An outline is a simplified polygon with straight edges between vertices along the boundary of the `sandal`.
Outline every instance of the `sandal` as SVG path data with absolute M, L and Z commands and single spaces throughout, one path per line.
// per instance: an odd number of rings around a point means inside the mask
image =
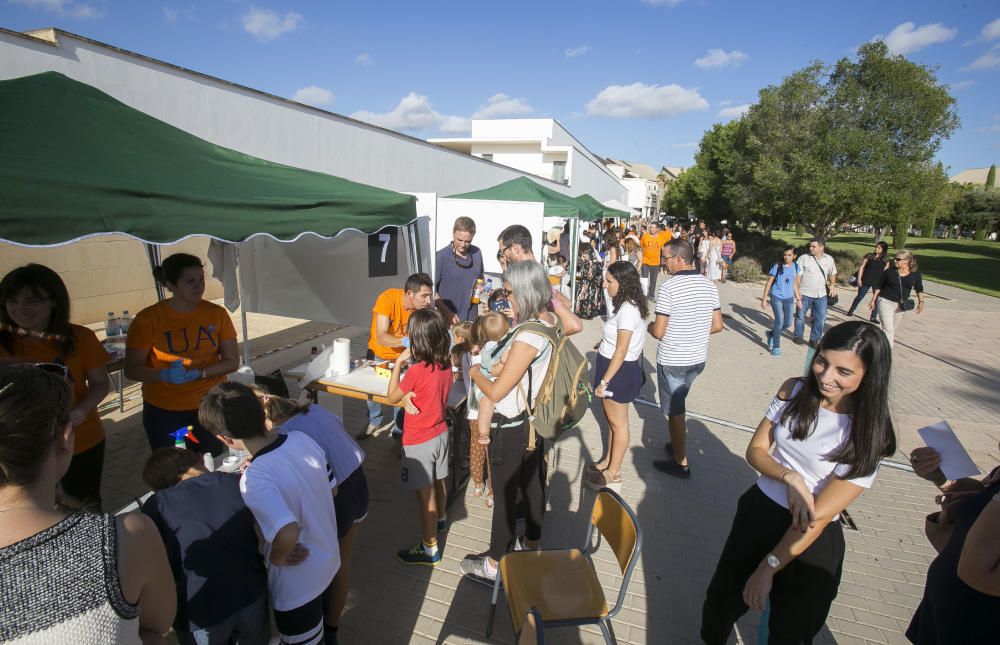
M 478 498 L 482 496 L 483 489 L 486 487 L 481 483 L 473 482 L 472 490 L 474 497 Z
M 589 476 L 590 474 L 603 472 L 608 467 L 602 468 L 598 468 L 596 462 L 592 463 L 585 464 L 585 475 Z
M 485 496 L 485 504 L 486 508 L 493 508 L 494 504 L 493 496 L 491 491 L 486 490 L 484 486 Z
M 620 493 L 622 483 L 622 479 L 620 475 L 613 480 L 609 480 L 605 471 L 599 471 L 586 477 L 585 483 L 590 490 L 598 491 L 604 488 L 608 488 L 616 492 Z

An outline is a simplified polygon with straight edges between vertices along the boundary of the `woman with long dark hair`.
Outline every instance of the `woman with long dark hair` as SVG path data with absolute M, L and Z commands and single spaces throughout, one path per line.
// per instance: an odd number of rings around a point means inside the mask
M 601 260 L 591 244 L 591 239 L 582 233 L 578 248 L 576 309 L 575 313 L 581 318 L 589 320 L 601 314 L 603 297 L 602 282 L 603 281 Z
M 61 482 L 63 490 L 87 509 L 96 512 L 101 512 L 101 485 L 105 451 L 105 432 L 96 408 L 109 391 L 107 366 L 110 357 L 92 330 L 70 323 L 70 298 L 64 282 L 54 270 L 40 264 L 29 264 L 9 272 L 0 284 L 0 358 L 4 363 L 27 362 L 55 363 L 65 366 L 73 391 L 73 404 L 69 414 L 76 435 L 73 458 Z
M 858 293 L 848 309 L 847 315 L 852 316 L 866 294 L 872 289 L 877 288 L 881 281 L 884 271 L 889 268 L 888 252 L 889 246 L 885 241 L 880 241 L 875 244 L 875 251 L 865 256 L 858 270 L 856 278 Z M 870 320 L 875 323 L 878 319 L 878 309 L 873 309 L 870 314 Z
M 179 252 L 167 258 L 153 272 L 154 278 L 171 292 L 171 297 L 144 309 L 137 314 L 128 331 L 126 346 L 125 371 L 128 378 L 142 383 L 143 405 L 142 421 L 152 450 L 173 445 L 175 440 L 171 433 L 191 425 L 198 443 L 188 443 L 188 449 L 220 455 L 225 447 L 216 437 L 204 430 L 198 420 L 198 407 L 203 396 L 239 366 L 238 348 L 235 329 L 225 308 L 204 300 L 205 282 L 204 269 L 200 258 Z
M 649 307 L 635 267 L 627 261 L 619 261 L 609 265 L 605 280 L 605 287 L 612 303 L 612 309 L 604 326 L 602 339 L 599 345 L 594 374 L 595 395 L 601 400 L 609 426 L 608 447 L 603 458 L 590 466 L 585 483 L 595 491 L 607 486 L 620 492 L 621 484 L 620 468 L 629 444 L 628 408 L 638 395 L 642 379 L 641 361 L 644 340 L 645 320 L 649 313 Z
M 740 499 L 732 528 L 712 579 L 703 608 L 701 637 L 708 645 L 725 643 L 735 621 L 751 607 L 761 611 L 770 597 L 769 633 L 775 643 L 809 642 L 823 626 L 840 582 L 845 545 L 838 515 L 872 485 L 881 459 L 895 453 L 896 439 L 888 403 L 888 386 L 891 369 L 891 349 L 882 331 L 865 321 L 848 321 L 834 327 L 823 336 L 806 377 L 787 380 L 778 391 L 745 452 L 749 464 L 761 474 L 757 481 Z
M 783 252 L 782 262 L 772 265 L 764 289 L 763 295 L 760 300 L 762 309 L 766 309 L 769 301 L 775 318 L 772 329 L 766 333 L 767 345 L 769 350 L 774 357 L 780 356 L 780 343 L 782 331 L 792 325 L 794 306 L 801 306 L 801 298 L 799 293 L 800 267 L 795 261 L 795 246 L 786 246 Z
M 65 475 L 73 458 L 75 431 L 71 416 L 74 394 L 62 374 L 47 371 L 55 366 L 0 365 L 0 586 L 5 600 L 0 605 L 0 635 L 5 642 L 90 643 L 140 644 L 140 632 L 152 642 L 170 629 L 176 610 L 175 585 L 163 543 L 152 520 L 140 513 L 113 515 L 82 512 L 66 513 L 56 507 L 56 485 Z

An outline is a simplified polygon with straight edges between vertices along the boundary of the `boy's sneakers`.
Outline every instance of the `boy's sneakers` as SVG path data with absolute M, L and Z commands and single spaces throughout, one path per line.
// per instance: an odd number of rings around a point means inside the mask
M 487 563 L 487 556 L 469 556 L 462 560 L 460 564 L 460 572 L 467 578 L 473 581 L 487 586 L 492 588 L 495 584 L 497 573 L 496 568 L 491 572 Z
M 771 350 L 771 355 L 775 357 L 780 357 L 780 348 L 772 347 Z
M 429 555 L 421 541 L 409 549 L 405 549 L 397 552 L 396 557 L 405 564 L 415 565 L 436 566 L 442 560 L 442 553 L 440 548 L 435 547 L 433 555 Z

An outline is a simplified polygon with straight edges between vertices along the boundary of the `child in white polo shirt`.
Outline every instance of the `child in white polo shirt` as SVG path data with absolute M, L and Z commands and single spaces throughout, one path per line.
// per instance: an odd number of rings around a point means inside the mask
M 340 567 L 339 549 L 331 484 L 331 471 L 324 452 L 316 442 L 303 433 L 296 432 L 283 435 L 266 431 L 264 409 L 251 389 L 236 382 L 224 382 L 213 388 L 202 400 L 199 410 L 199 422 L 228 446 L 249 451 L 253 458 L 239 482 L 243 499 L 254 515 L 266 544 L 265 552 L 268 568 L 268 584 L 277 627 L 283 642 L 311 645 L 324 642 L 322 596 Z

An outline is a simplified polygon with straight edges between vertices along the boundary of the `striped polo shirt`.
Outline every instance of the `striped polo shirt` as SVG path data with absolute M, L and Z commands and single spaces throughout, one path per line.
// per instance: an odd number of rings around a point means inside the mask
M 714 311 L 721 308 L 716 285 L 694 269 L 677 272 L 659 288 L 655 306 L 656 315 L 669 317 L 666 332 L 659 342 L 657 350 L 657 364 L 669 366 L 689 366 L 706 362 L 708 345 Z

